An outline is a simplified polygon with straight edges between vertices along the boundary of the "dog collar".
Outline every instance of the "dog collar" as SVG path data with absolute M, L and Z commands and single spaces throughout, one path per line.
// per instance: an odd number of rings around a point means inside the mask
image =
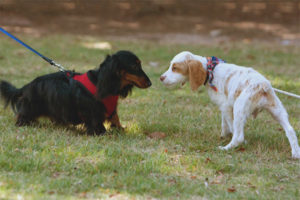
M 227 62 L 214 56 L 211 57 L 206 57 L 207 61 L 207 74 L 206 79 L 204 83 L 205 86 L 207 82 L 208 82 L 210 86 L 213 90 L 217 92 L 219 90 L 212 84 L 213 78 L 214 80 L 213 70 L 215 69 L 216 65 L 218 65 L 219 63 L 223 63 Z
M 85 89 L 95 97 L 96 97 L 97 93 L 97 88 L 94 83 L 90 80 L 87 74 L 88 73 L 80 74 L 72 74 L 72 72 L 67 72 L 66 75 L 74 80 L 75 80 L 81 84 Z M 106 109 L 106 116 L 110 117 L 115 112 L 117 105 L 119 96 L 117 95 L 115 96 L 108 96 L 102 99 L 101 100 L 101 101 L 104 105 Z

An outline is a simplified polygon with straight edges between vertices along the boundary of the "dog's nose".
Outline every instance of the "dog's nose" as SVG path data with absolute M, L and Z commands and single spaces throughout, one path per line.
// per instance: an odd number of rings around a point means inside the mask
M 165 80 L 166 76 L 162 76 L 164 75 L 160 76 L 160 80 L 163 81 Z
M 150 80 L 148 82 L 148 86 L 149 88 L 152 84 Z

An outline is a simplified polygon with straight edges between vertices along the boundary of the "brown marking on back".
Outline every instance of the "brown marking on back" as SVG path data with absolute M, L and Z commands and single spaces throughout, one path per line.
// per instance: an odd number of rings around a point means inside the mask
M 233 76 L 234 75 L 238 72 L 236 71 L 234 71 L 234 72 L 230 74 L 226 80 L 224 87 L 224 92 L 227 97 L 228 95 L 228 84 L 230 80 Z
M 267 92 L 265 97 L 267 98 L 268 104 L 269 106 L 274 107 L 276 106 L 275 99 L 274 98 L 270 93 L 269 91 L 268 94 Z
M 243 88 L 242 87 L 238 87 L 235 92 L 234 97 L 234 99 L 237 99 L 240 95 L 242 91 Z
M 250 85 L 249 84 L 249 80 L 246 80 L 245 85 L 246 86 Z
M 265 91 L 266 90 L 268 86 L 264 84 L 262 86 L 261 84 L 261 89 L 259 85 L 258 85 L 253 89 L 258 91 L 252 96 L 251 101 L 254 103 L 258 103 L 262 98 L 266 98 L 267 101 L 269 106 L 274 107 L 276 105 L 275 100 L 273 96 L 270 92 L 271 92 L 271 90 Z

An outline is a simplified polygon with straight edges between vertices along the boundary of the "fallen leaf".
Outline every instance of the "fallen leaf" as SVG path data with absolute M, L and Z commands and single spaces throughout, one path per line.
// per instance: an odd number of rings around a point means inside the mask
M 61 174 L 60 172 L 56 172 L 52 174 L 52 177 L 55 178 L 59 177 Z
M 196 179 L 198 177 L 195 176 L 191 176 L 191 179 Z
M 211 159 L 207 157 L 205 161 L 205 163 L 207 163 L 211 162 Z
M 222 182 L 222 180 L 224 176 L 222 175 L 220 175 L 216 177 L 211 183 L 212 184 L 221 184 Z
M 232 186 L 232 187 L 227 189 L 228 192 L 236 192 L 236 190 L 234 186 Z
M 48 194 L 51 195 L 55 193 L 54 191 L 49 191 Z
M 243 152 L 245 151 L 245 148 L 244 147 L 241 147 L 236 151 Z
M 248 184 L 248 187 L 255 189 L 257 187 L 255 186 L 250 182 L 246 183 Z
M 168 182 L 174 184 L 176 183 L 176 180 L 174 179 L 169 179 Z
M 110 199 L 111 198 L 121 193 L 119 192 L 117 192 L 114 194 L 109 195 Z
M 153 139 L 161 139 L 166 137 L 166 134 L 162 132 L 154 132 L 150 134 L 147 136 Z
M 169 151 L 166 149 L 163 151 L 166 153 Z
M 83 193 L 79 193 L 78 196 L 78 197 L 82 198 L 86 198 L 87 196 L 87 192 L 81 192 Z

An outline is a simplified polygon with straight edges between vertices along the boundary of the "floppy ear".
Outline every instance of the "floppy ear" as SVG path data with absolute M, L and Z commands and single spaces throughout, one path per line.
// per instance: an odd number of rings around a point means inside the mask
M 200 61 L 192 60 L 188 60 L 187 62 L 189 74 L 189 78 L 190 84 L 192 91 L 195 91 L 205 82 L 207 73 L 206 74 L 206 70 L 203 67 L 202 63 Z
M 118 68 L 119 62 L 116 56 L 107 56 L 105 60 L 100 66 L 98 75 L 97 88 L 97 97 L 101 99 L 109 95 L 117 95 L 119 91 L 120 85 L 120 77 Z

